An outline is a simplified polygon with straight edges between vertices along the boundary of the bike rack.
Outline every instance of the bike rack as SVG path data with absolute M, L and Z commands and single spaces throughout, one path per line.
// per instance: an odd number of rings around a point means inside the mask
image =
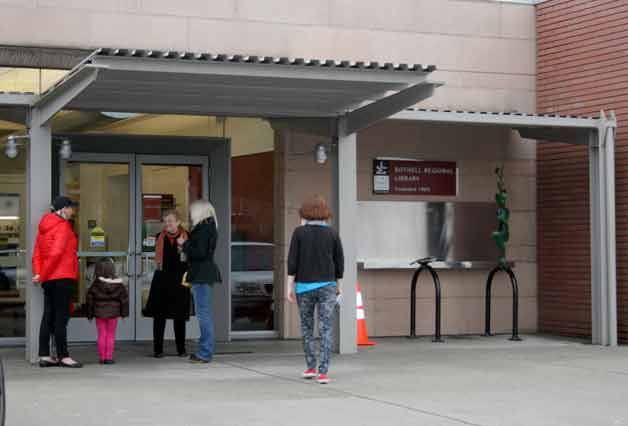
M 410 314 L 410 334 L 409 338 L 416 338 L 416 288 L 419 276 L 424 269 L 429 271 L 433 280 L 435 288 L 435 330 L 432 342 L 443 342 L 441 335 L 441 284 L 437 273 L 429 264 L 437 259 L 429 256 L 428 258 L 417 259 L 417 260 L 411 263 L 411 265 L 418 264 L 419 266 L 413 275 L 411 285 Z
M 502 271 L 508 274 L 512 285 L 513 301 L 512 337 L 508 340 L 515 341 L 522 341 L 518 334 L 518 284 L 514 273 L 510 265 L 498 265 L 490 272 L 486 284 L 485 315 L 485 336 L 492 336 L 491 329 L 491 292 L 493 280 L 497 272 Z

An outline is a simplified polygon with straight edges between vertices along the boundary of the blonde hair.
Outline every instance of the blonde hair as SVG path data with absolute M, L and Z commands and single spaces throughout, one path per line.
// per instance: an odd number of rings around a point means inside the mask
M 215 222 L 218 228 L 218 221 L 217 221 L 215 209 L 211 203 L 205 200 L 199 200 L 194 202 L 190 206 L 190 214 L 192 225 L 193 227 L 205 220 L 212 218 Z

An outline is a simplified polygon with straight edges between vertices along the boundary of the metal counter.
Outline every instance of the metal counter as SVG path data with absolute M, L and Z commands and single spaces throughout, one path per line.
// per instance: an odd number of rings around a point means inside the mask
M 362 270 L 413 270 L 419 267 L 415 264 L 410 264 L 416 259 L 406 260 L 389 260 L 367 259 L 358 259 L 358 268 Z M 490 261 L 435 261 L 429 264 L 433 269 L 440 270 L 492 270 L 497 264 L 497 260 L 492 262 Z M 508 262 L 509 265 L 512 269 L 515 265 L 514 262 Z

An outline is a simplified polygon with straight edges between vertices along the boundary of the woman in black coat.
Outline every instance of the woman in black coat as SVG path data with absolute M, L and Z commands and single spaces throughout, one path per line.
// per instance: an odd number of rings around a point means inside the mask
M 188 233 L 181 225 L 180 216 L 176 210 L 169 210 L 163 215 L 164 229 L 156 238 L 155 261 L 157 267 L 153 278 L 147 303 L 144 312 L 144 316 L 153 317 L 153 327 L 154 357 L 159 358 L 163 357 L 164 334 L 167 319 L 172 319 L 174 323 L 175 338 L 178 356 L 187 356 L 185 344 L 186 336 L 186 324 L 190 316 L 190 290 L 181 284 L 183 276 L 187 269 L 187 264 L 182 253 L 182 248 L 178 240 L 187 241 Z
M 177 241 L 182 246 L 188 261 L 188 266 L 187 280 L 191 285 L 194 298 L 196 317 L 199 323 L 200 333 L 198 351 L 190 356 L 190 360 L 195 363 L 207 363 L 211 361 L 214 353 L 214 329 L 212 307 L 212 288 L 215 283 L 221 282 L 221 276 L 214 259 L 218 236 L 218 226 L 214 207 L 208 201 L 200 200 L 193 203 L 190 207 L 190 214 L 193 227 L 188 242 L 181 238 Z

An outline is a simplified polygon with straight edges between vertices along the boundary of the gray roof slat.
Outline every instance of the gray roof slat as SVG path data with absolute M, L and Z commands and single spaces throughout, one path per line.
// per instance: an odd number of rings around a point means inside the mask
M 437 69 L 435 65 L 429 65 L 415 64 L 411 65 L 406 63 L 394 64 L 389 62 L 381 64 L 376 61 L 368 62 L 361 61 L 357 62 L 346 60 L 341 61 L 330 59 L 325 60 L 300 58 L 292 59 L 285 57 L 233 55 L 221 54 L 215 55 L 211 55 L 207 53 L 199 53 L 180 51 L 166 51 L 142 49 L 112 48 L 107 47 L 103 48 L 98 48 L 94 53 L 95 56 L 108 56 L 165 59 L 182 60 L 191 60 L 189 59 L 219 62 L 248 63 L 254 63 L 303 66 L 319 66 L 328 68 L 357 69 L 408 72 L 430 73 Z

